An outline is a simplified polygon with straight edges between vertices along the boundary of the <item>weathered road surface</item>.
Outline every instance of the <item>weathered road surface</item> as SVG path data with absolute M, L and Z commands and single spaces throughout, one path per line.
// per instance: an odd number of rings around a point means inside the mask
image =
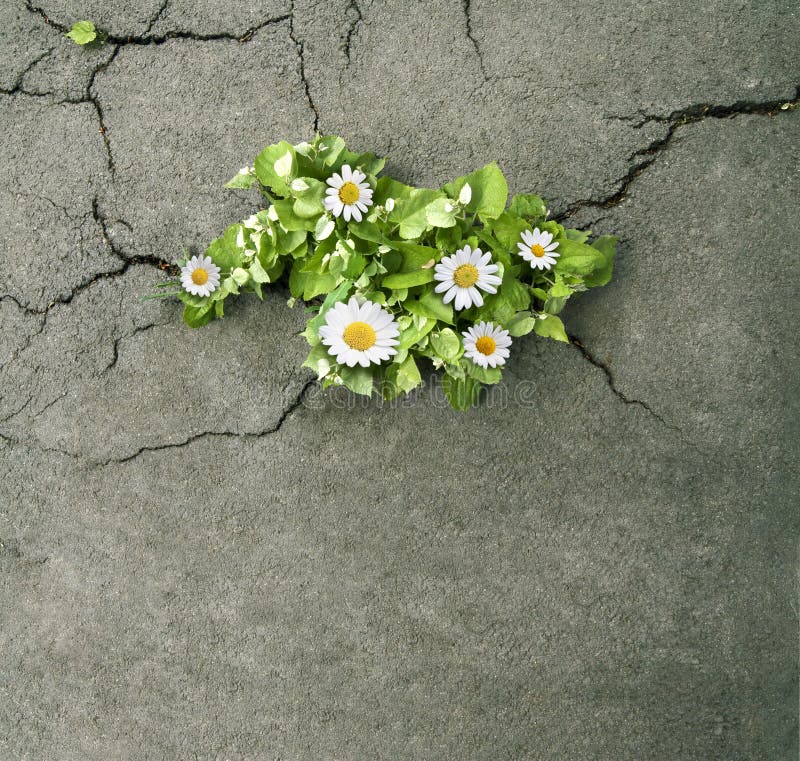
M 798 754 L 798 340 L 800 111 L 780 106 L 797 102 L 800 11 L 795 2 L 520 0 L 339 1 L 215 0 L 2 0 L 0 11 L 0 581 L 0 759 L 11 761 L 327 761 L 584 761 L 794 761 Z M 518 342 L 502 397 L 466 415 L 450 412 L 432 390 L 397 410 L 319 395 L 303 369 L 302 310 L 288 310 L 280 288 L 262 305 L 243 301 L 220 323 L 194 333 L 181 325 L 179 304 L 139 300 L 161 276 L 158 262 L 205 243 L 258 202 L 253 195 L 224 191 L 221 184 L 270 141 L 308 139 L 316 128 L 392 158 L 387 171 L 414 184 L 438 184 L 496 158 L 516 191 L 540 191 L 564 219 L 622 237 L 615 281 L 569 306 L 570 346 L 532 337 Z M 80 18 L 91 18 L 110 35 L 101 49 L 79 50 L 61 32 Z

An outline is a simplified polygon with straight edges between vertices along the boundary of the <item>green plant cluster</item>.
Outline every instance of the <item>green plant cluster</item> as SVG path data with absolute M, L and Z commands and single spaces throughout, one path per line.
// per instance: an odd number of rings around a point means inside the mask
M 514 339 L 533 331 L 540 336 L 566 342 L 568 338 L 559 315 L 571 296 L 610 281 L 617 238 L 605 235 L 590 242 L 590 232 L 568 229 L 547 217 L 546 205 L 538 195 L 520 194 L 508 199 L 507 180 L 494 162 L 439 189 L 415 188 L 380 174 L 386 160 L 369 153 L 352 153 L 339 136 L 317 136 L 313 142 L 292 145 L 284 141 L 268 147 L 225 185 L 230 188 L 258 188 L 269 204 L 245 221 L 230 226 L 205 252 L 221 270 L 219 288 L 204 298 L 181 290 L 173 292 L 184 302 L 184 322 L 196 328 L 223 316 L 225 299 L 248 291 L 263 299 L 263 286 L 287 276 L 293 302 L 306 301 L 311 312 L 303 335 L 311 348 L 304 365 L 316 371 L 324 386 L 343 385 L 355 393 L 370 395 L 376 390 L 389 400 L 421 385 L 420 361 L 427 360 L 443 372 L 443 390 L 454 408 L 465 409 L 476 403 L 481 386 L 500 382 L 503 368 L 482 368 L 464 356 L 461 331 L 483 320 L 504 327 Z M 353 296 L 380 304 L 394 316 L 400 331 L 397 353 L 388 362 L 368 367 L 338 365 L 317 334 L 330 307 Z M 434 268 L 437 262 L 467 245 L 490 253 L 502 280 L 495 294 L 485 294 L 483 306 L 456 311 L 435 291 Z M 365 173 L 373 192 L 373 204 L 360 222 L 333 217 L 324 207 L 326 180 L 346 164 Z M 522 258 L 516 249 L 522 233 L 535 227 L 552 234 L 560 255 L 553 269 L 539 271 Z

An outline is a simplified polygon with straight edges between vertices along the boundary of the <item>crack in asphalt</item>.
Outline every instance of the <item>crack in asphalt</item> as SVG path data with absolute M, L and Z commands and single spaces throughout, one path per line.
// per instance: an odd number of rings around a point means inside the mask
M 797 107 L 800 100 L 800 85 L 795 90 L 794 98 L 761 102 L 740 101 L 731 105 L 697 104 L 672 112 L 669 116 L 651 115 L 643 115 L 633 129 L 640 129 L 647 123 L 664 123 L 669 125 L 666 134 L 654 140 L 647 146 L 632 153 L 628 160 L 633 163 L 626 174 L 616 181 L 617 189 L 611 194 L 601 199 L 582 199 L 574 202 L 554 218 L 560 222 L 570 217 L 580 210 L 588 207 L 609 208 L 619 205 L 626 197 L 631 185 L 670 145 L 677 131 L 681 127 L 702 121 L 709 118 L 720 119 L 732 118 L 742 115 L 761 115 L 773 117 L 787 110 L 792 110 Z M 610 117 L 617 119 L 629 120 L 637 117 Z M 644 157 L 641 161 L 636 161 L 637 157 Z
M 313 129 L 315 134 L 319 133 L 319 126 L 320 116 L 311 94 L 310 87 L 306 74 L 304 53 L 305 49 L 305 44 L 296 35 L 294 23 L 295 15 L 295 0 L 291 0 L 289 19 L 289 36 L 297 51 L 299 63 L 299 73 L 307 102 L 313 114 Z
M 462 0 L 462 9 L 465 17 L 466 27 L 466 34 L 474 49 L 478 60 L 481 73 L 485 81 L 488 82 L 490 78 L 486 70 L 483 55 L 479 44 L 474 35 L 472 23 L 472 15 L 471 0 Z
M 173 39 L 186 39 L 201 42 L 223 40 L 245 43 L 251 40 L 256 33 L 266 27 L 290 20 L 290 14 L 284 14 L 270 18 L 258 24 L 248 28 L 241 34 L 222 32 L 207 34 L 197 33 L 184 30 L 173 30 L 157 35 L 149 34 L 166 9 L 170 0 L 166 0 L 152 20 L 148 24 L 144 34 L 140 35 L 120 35 L 105 33 L 103 38 L 106 42 L 120 46 L 133 45 L 161 45 Z M 38 16 L 48 25 L 64 33 L 69 32 L 69 27 L 51 18 L 43 8 L 33 5 L 31 0 L 26 0 L 26 10 Z
M 229 431 L 204 431 L 190 436 L 179 442 L 142 447 L 131 454 L 120 458 L 109 458 L 105 460 L 97 461 L 78 454 L 53 447 L 43 446 L 36 441 L 25 440 L 0 430 L 0 439 L 10 446 L 24 446 L 40 452 L 58 454 L 74 460 L 85 466 L 92 468 L 103 468 L 111 465 L 124 464 L 132 461 L 146 453 L 181 448 L 203 438 L 218 437 L 233 438 L 243 440 L 252 440 L 278 433 L 289 418 L 304 402 L 309 389 L 317 384 L 317 378 L 310 378 L 301 388 L 292 400 L 284 407 L 278 420 L 272 427 L 260 431 L 240 433 Z
M 604 374 L 608 385 L 611 390 L 624 404 L 639 406 L 645 410 L 663 425 L 679 433 L 682 433 L 680 429 L 666 421 L 661 415 L 652 409 L 649 404 L 641 400 L 631 398 L 626 395 L 617 388 L 613 373 L 609 367 L 594 355 L 577 336 L 569 335 L 569 341 L 591 365 L 601 370 Z
M 348 27 L 345 38 L 344 52 L 349 67 L 351 60 L 351 45 L 353 36 L 358 26 L 363 20 L 363 14 L 357 0 L 351 0 L 344 14 L 348 15 L 355 11 L 353 18 Z
M 56 48 L 52 47 L 31 61 L 22 71 L 17 77 L 14 86 L 10 89 L 0 88 L 0 94 L 12 96 L 18 94 L 33 95 L 23 89 L 23 83 L 25 78 L 37 65 L 51 54 Z

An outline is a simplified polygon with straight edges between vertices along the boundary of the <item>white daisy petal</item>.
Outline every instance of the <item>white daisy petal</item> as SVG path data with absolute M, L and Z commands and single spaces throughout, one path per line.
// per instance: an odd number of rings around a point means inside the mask
M 322 343 L 328 347 L 328 353 L 335 358 L 338 363 L 351 367 L 358 365 L 364 367 L 384 361 L 397 353 L 396 345 L 399 329 L 391 314 L 378 304 L 368 301 L 360 305 L 354 296 L 346 303 L 340 302 L 325 313 L 325 324 L 320 327 L 318 333 Z
M 440 283 L 433 289 L 437 293 L 446 292 L 442 302 L 446 304 L 454 301 L 455 310 L 467 309 L 473 305 L 483 306 L 483 298 L 480 292 L 496 293 L 496 285 L 501 284 L 501 279 L 492 273 L 498 272 L 498 265 L 491 263 L 491 253 L 484 254 L 479 248 L 473 249 L 467 245 L 454 254 L 443 258 L 435 267 L 434 279 Z
M 511 344 L 509 332 L 492 323 L 482 321 L 468 330 L 471 338 L 463 340 L 465 355 L 476 364 L 485 368 L 489 366 L 494 367 L 503 365 L 509 354 L 508 348 Z M 466 337 L 469 333 L 465 332 L 461 334 Z

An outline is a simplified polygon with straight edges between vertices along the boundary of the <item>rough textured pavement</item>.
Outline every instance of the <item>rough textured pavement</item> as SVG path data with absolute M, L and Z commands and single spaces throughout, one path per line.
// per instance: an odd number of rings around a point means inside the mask
M 798 40 L 800 12 L 793 2 L 520 0 L 328 0 L 127 0 L 5 0 L 0 6 L 0 164 L 0 733 L 1 761 L 435 760 L 783 761 L 798 757 L 798 379 L 800 139 Z M 530 337 L 519 342 L 501 394 L 465 416 L 446 409 L 435 386 L 397 409 L 320 394 L 303 369 L 302 309 L 289 310 L 281 287 L 263 304 L 242 301 L 223 322 L 195 332 L 182 327 L 178 303 L 140 301 L 180 249 L 201 246 L 258 202 L 253 195 L 222 190 L 222 183 L 271 141 L 308 139 L 316 128 L 392 158 L 387 171 L 415 184 L 439 183 L 496 158 L 516 190 L 540 191 L 561 218 L 622 237 L 615 280 L 568 308 L 569 346 Z M 102 48 L 80 50 L 60 33 L 79 18 L 91 18 L 110 35 Z

